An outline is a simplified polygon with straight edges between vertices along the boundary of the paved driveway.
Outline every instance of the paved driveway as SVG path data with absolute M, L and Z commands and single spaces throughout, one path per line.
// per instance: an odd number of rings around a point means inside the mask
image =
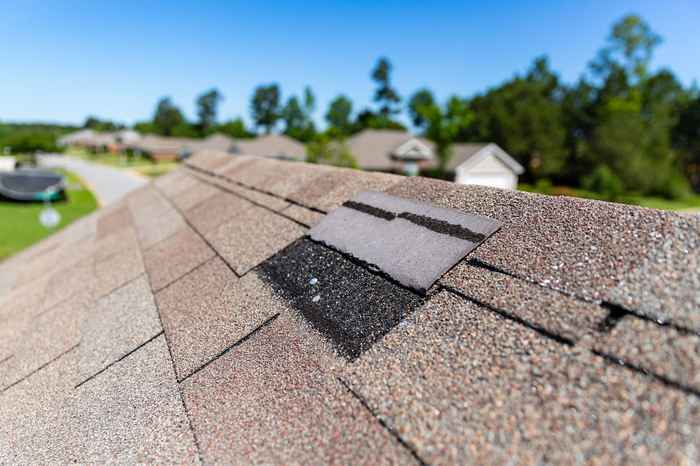
M 39 165 L 46 167 L 62 167 L 75 173 L 81 177 L 95 195 L 102 206 L 107 205 L 119 199 L 129 192 L 146 184 L 148 179 L 112 167 L 88 162 L 77 158 L 54 154 L 39 157 Z

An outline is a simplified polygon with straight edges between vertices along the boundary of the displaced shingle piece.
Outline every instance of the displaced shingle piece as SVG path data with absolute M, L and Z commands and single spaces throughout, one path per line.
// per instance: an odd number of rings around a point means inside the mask
M 243 211 L 210 233 L 204 233 L 207 239 L 217 251 L 234 269 L 238 274 L 242 275 L 304 234 L 304 228 L 285 218 L 260 207 L 253 207 Z
M 354 390 L 367 401 L 371 408 L 430 464 L 565 464 L 593 462 L 603 464 L 684 464 L 698 460 L 695 448 L 700 431 L 700 400 L 581 350 L 571 349 L 522 326 L 446 292 L 441 292 L 349 367 L 346 378 Z
M 314 226 L 323 218 L 324 214 L 296 205 L 292 204 L 287 208 L 283 210 L 283 214 L 297 221 L 310 227 Z
M 631 316 L 626 316 L 608 334 L 603 336 L 595 344 L 595 348 L 602 353 L 606 354 L 652 373 L 662 376 L 681 385 L 689 387 L 700 393 L 700 336 L 686 333 L 682 333 L 672 328 L 662 327 L 653 322 L 647 321 Z
M 183 379 L 224 350 L 248 334 L 279 311 L 277 301 L 255 275 L 251 274 L 239 280 L 219 258 L 215 258 L 156 294 L 157 303 L 163 320 L 164 327 L 172 352 L 179 381 Z
M 92 305 L 92 301 L 88 294 L 78 294 L 42 314 L 26 325 L 26 329 L 18 343 L 13 357 L 2 364 L 0 372 L 0 391 L 15 383 L 58 357 L 78 344 L 80 340 L 80 323 Z
M 88 313 L 81 326 L 81 339 L 78 383 L 82 382 L 135 349 L 161 331 L 157 310 L 146 277 L 142 277 L 129 283 L 97 301 L 95 308 Z
M 70 418 L 77 361 L 77 347 L 1 394 L 0 401 L 0 455 L 3 464 L 63 464 L 69 461 L 70 454 L 80 442 L 73 429 L 67 427 Z
M 73 414 L 73 436 L 79 440 L 79 448 L 70 455 L 63 452 L 66 457 L 78 463 L 101 464 L 107 463 L 124 464 L 199 464 L 197 449 L 179 393 L 164 337 L 160 336 L 78 388 Z
M 251 338 L 221 357 L 182 384 L 184 396 L 202 452 L 204 463 L 212 464 L 416 464 L 411 454 L 398 443 L 336 379 L 317 365 L 319 357 L 327 351 L 317 337 L 299 328 L 293 320 L 284 314 L 269 325 L 261 329 Z
M 364 192 L 357 195 L 353 199 L 324 217 L 322 221 L 311 229 L 309 234 L 312 239 L 329 245 L 377 268 L 405 286 L 423 292 L 429 289 L 438 278 L 500 227 L 500 223 L 491 219 L 417 203 L 374 192 Z
M 261 265 L 260 272 L 311 324 L 334 343 L 341 353 L 350 358 L 356 358 L 424 302 L 419 296 L 372 273 L 353 263 L 341 254 L 308 240 L 299 240 Z
M 107 259 L 95 264 L 95 280 L 94 297 L 99 298 L 122 286 L 145 272 L 142 256 L 138 248 L 134 248 L 119 254 L 111 256 Z
M 314 182 L 303 186 L 297 191 L 287 196 L 292 200 L 301 204 L 325 211 L 332 210 L 362 191 L 379 191 L 387 189 L 402 179 L 400 176 L 382 173 L 370 173 L 347 169 L 337 169 L 315 179 Z
M 206 244 L 198 234 L 188 227 L 184 227 L 180 232 L 158 243 L 144 253 L 144 260 L 153 290 L 157 291 L 179 278 L 215 255 L 214 251 Z
M 200 234 L 205 234 L 210 232 L 230 218 L 253 206 L 250 202 L 226 192 L 222 192 L 212 197 L 190 210 L 184 213 L 185 217 Z
M 465 261 L 457 265 L 442 278 L 439 282 L 460 292 L 469 298 L 497 309 L 524 321 L 533 326 L 575 342 L 585 336 L 595 334 L 599 324 L 607 317 L 607 311 L 599 305 L 577 299 L 563 294 L 513 277 L 474 266 Z

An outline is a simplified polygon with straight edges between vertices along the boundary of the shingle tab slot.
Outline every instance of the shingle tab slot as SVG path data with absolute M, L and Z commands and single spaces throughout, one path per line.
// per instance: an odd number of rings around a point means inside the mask
M 309 232 L 311 239 L 323 243 L 376 267 L 403 285 L 424 293 L 447 271 L 499 228 L 501 223 L 493 219 L 418 203 L 377 192 L 362 192 L 328 215 Z

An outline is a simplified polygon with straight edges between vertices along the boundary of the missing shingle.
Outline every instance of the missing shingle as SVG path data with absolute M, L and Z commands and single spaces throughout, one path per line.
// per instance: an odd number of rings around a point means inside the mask
M 266 261 L 258 269 L 260 276 L 271 285 L 282 296 L 315 328 L 334 343 L 340 353 L 351 360 L 356 358 L 423 304 L 424 300 L 421 296 L 366 269 L 342 254 L 307 239 L 301 239 Z

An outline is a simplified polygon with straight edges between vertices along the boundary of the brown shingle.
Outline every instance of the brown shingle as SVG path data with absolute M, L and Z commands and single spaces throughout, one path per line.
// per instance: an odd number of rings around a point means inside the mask
M 214 251 L 206 244 L 198 234 L 188 227 L 184 227 L 181 231 L 155 245 L 144 253 L 145 266 L 148 273 L 153 290 L 157 291 L 168 285 L 215 255 Z
M 396 331 L 388 335 L 349 369 L 347 377 L 354 390 L 430 464 L 448 464 L 465 461 L 472 464 L 498 464 L 511 461 L 527 464 L 547 463 L 570 464 L 592 457 L 603 464 L 671 464 L 685 461 L 700 421 L 700 400 L 674 391 L 642 375 L 623 370 L 590 353 L 573 351 L 524 327 L 443 291 Z
M 152 294 L 146 278 L 142 276 L 105 296 L 98 300 L 82 322 L 79 370 L 79 382 L 82 382 L 126 355 L 161 331 L 160 323 Z
M 226 192 L 220 192 L 192 209 L 184 213 L 185 217 L 200 234 L 207 234 L 232 217 L 236 216 L 246 210 L 254 206 L 250 202 L 241 198 Z
M 294 322 L 287 317 L 281 317 L 183 383 L 183 391 L 201 447 L 204 461 L 209 463 L 289 464 L 415 464 L 415 460 L 332 375 L 317 365 L 321 354 L 328 351 L 318 338 L 298 329 Z
M 112 291 L 143 274 L 145 270 L 141 253 L 138 249 L 133 249 L 122 253 L 111 256 L 107 259 L 95 264 L 95 280 L 94 297 L 98 298 L 108 294 Z
M 210 233 L 204 235 L 217 251 L 234 269 L 238 274 L 242 275 L 268 257 L 274 254 L 304 234 L 304 229 L 300 226 L 293 222 L 259 207 L 254 207 L 245 210 Z
M 323 214 L 297 205 L 292 204 L 288 208 L 283 210 L 282 213 L 287 216 L 309 227 L 313 227 L 323 218 Z
M 156 296 L 164 327 L 172 352 L 178 379 L 182 380 L 194 371 L 253 330 L 278 312 L 275 302 L 270 294 L 253 274 L 239 280 L 219 258 L 214 258 L 205 264 L 158 293 Z

